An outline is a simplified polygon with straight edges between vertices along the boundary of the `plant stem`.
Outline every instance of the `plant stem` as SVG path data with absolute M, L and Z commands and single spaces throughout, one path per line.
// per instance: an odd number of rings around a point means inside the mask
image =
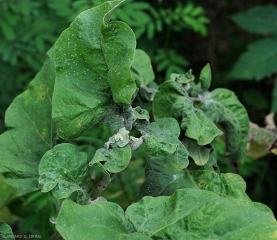
M 189 98 L 189 99 L 194 102 L 201 102 L 201 99 L 192 97 Z
M 61 205 L 61 200 L 60 199 L 56 199 L 56 215 L 58 216 L 60 211 Z
M 97 183 L 93 189 L 90 194 L 90 200 L 93 201 L 101 194 L 101 192 L 105 190 L 106 188 L 110 183 L 114 177 L 115 175 L 115 173 L 111 173 L 109 176 L 104 174 L 100 181 Z
M 52 235 L 48 240 L 63 240 L 63 239 L 57 230 L 55 229 L 54 233 Z
M 233 173 L 238 174 L 238 171 L 237 164 L 236 164 L 231 160 L 228 158 L 226 158 L 227 161 L 233 172 Z

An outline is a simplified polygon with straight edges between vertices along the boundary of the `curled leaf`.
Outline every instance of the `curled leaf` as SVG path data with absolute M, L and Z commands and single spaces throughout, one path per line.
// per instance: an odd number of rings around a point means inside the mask
M 113 108 L 119 108 L 126 104 L 130 104 L 136 90 L 136 86 L 135 82 L 132 78 L 130 69 L 133 61 L 136 41 L 133 31 L 124 22 L 113 21 L 109 21 L 111 15 L 122 1 L 115 0 L 103 3 L 103 4 L 83 12 L 73 21 L 69 28 L 62 33 L 55 45 L 55 63 L 56 73 L 55 90 L 53 96 L 53 109 L 52 114 L 53 118 L 60 128 L 59 132 L 59 136 L 63 138 L 70 139 L 77 137 L 83 132 L 103 119 L 109 113 L 108 109 Z
M 229 157 L 237 161 L 242 160 L 243 156 L 245 155 L 246 151 L 247 136 L 249 127 L 249 120 L 247 112 L 243 105 L 239 101 L 236 96 L 232 91 L 225 89 L 215 89 L 210 93 L 206 93 L 201 96 L 201 103 L 199 107 L 205 114 L 208 117 L 214 122 L 221 125 L 224 128 L 226 137 L 226 151 Z

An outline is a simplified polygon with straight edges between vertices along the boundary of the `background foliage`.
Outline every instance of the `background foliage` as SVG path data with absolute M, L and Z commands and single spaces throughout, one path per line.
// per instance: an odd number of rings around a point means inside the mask
M 277 67 L 270 64 L 276 62 L 277 42 L 276 38 L 277 14 L 276 5 L 264 5 L 272 1 L 255 0 L 244 2 L 238 0 L 230 1 L 201 1 L 197 0 L 189 1 L 176 0 L 172 1 L 143 1 L 127 0 L 123 6 L 115 12 L 113 18 L 124 21 L 129 24 L 136 34 L 138 47 L 146 51 L 150 56 L 155 71 L 156 81 L 160 83 L 169 78 L 170 73 L 175 72 L 183 73 L 192 67 L 198 75 L 201 68 L 209 61 L 213 74 L 212 89 L 216 87 L 225 87 L 235 91 L 239 98 L 246 107 L 251 121 L 263 126 L 265 117 L 269 112 L 277 110 L 277 92 L 276 75 Z M 4 115 L 5 111 L 15 96 L 22 92 L 41 67 L 45 59 L 45 53 L 52 45 L 77 14 L 86 9 L 104 2 L 103 0 L 66 0 L 62 1 L 54 0 L 43 1 L 27 0 L 0 0 L 0 132 L 4 131 Z M 46 238 L 51 233 L 53 226 L 48 222 L 55 209 L 51 195 L 37 192 L 19 197 L 13 189 L 1 182 L 0 220 L 12 224 L 18 233 L 23 234 L 28 232 L 42 234 Z M 247 182 L 247 192 L 253 201 L 263 202 L 273 210 L 276 216 L 277 209 L 275 192 L 277 163 L 276 156 L 268 154 L 255 159 L 251 157 L 246 157 L 243 165 L 233 166 L 222 157 L 220 169 L 223 172 L 237 172 L 243 176 Z M 103 194 L 107 199 L 118 203 L 124 208 L 138 198 L 138 188 L 144 179 L 144 168 L 145 160 L 143 152 L 136 152 L 136 161 L 132 161 L 125 173 L 117 175 L 114 181 Z M 86 151 L 91 158 L 97 149 L 102 147 L 110 135 L 109 130 L 102 125 L 98 125 L 96 130 L 87 132 L 81 137 L 74 141 L 82 151 Z M 253 28 L 253 21 L 260 18 L 270 20 L 274 23 L 272 27 L 267 29 L 263 26 Z M 216 147 L 219 154 L 224 151 L 220 139 Z M 250 60 L 258 59 L 259 68 L 255 68 Z M 264 55 L 270 55 L 267 61 L 262 61 Z M 249 66 L 247 74 L 241 71 Z M 268 146 L 270 141 L 263 145 L 265 150 Z M 263 4 L 263 7 L 251 8 Z M 274 139 L 274 131 L 270 131 Z M 96 171 L 95 178 L 99 177 Z M 259 143 L 264 143 L 263 138 Z

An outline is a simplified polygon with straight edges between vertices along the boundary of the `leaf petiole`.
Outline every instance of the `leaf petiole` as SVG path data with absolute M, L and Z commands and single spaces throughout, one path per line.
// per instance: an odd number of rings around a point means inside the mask
M 98 182 L 90 193 L 90 199 L 86 202 L 89 203 L 90 203 L 99 197 L 100 194 L 105 190 L 112 180 L 114 178 L 115 174 L 116 173 L 111 173 L 110 175 L 104 174 L 100 181 Z

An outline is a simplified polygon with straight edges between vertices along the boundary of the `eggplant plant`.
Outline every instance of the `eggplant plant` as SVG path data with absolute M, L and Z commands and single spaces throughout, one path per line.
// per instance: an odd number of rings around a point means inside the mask
M 240 163 L 245 155 L 249 122 L 247 112 L 234 93 L 227 89 L 209 90 L 211 82 L 211 70 L 209 64 L 204 67 L 196 80 L 191 70 L 180 73 L 172 73 L 170 78 L 159 86 L 153 83 L 155 78 L 150 59 L 144 51 L 137 49 L 135 36 L 131 28 L 123 22 L 110 20 L 112 13 L 125 1 L 114 0 L 82 12 L 60 36 L 52 48 L 48 51 L 46 60 L 41 70 L 32 81 L 26 91 L 14 99 L 6 113 L 5 123 L 7 130 L 0 137 L 0 170 L 5 178 L 5 182 L 17 189 L 19 193 L 24 194 L 39 190 L 44 193 L 51 191 L 57 202 L 57 215 L 52 218 L 56 231 L 52 239 L 201 239 L 277 239 L 277 225 L 272 211 L 266 206 L 260 203 L 252 202 L 245 192 L 246 184 L 240 175 L 230 173 L 220 174 L 214 149 L 218 136 L 225 140 L 225 157 L 232 161 Z M 139 199 L 124 209 L 117 204 L 106 200 L 100 195 L 112 181 L 115 175 L 125 170 L 129 164 L 133 152 L 142 147 L 148 157 L 145 169 L 145 181 L 140 185 Z M 87 153 L 79 151 L 73 140 L 98 123 L 104 124 L 110 128 L 111 135 L 102 148 L 98 149 L 92 159 L 88 158 Z M 12 234 L 11 228 L 5 223 L 0 222 L 1 234 Z M 98 180 L 91 177 L 95 170 L 102 176 Z M 148 110 L 143 108 L 142 100 L 151 104 Z

